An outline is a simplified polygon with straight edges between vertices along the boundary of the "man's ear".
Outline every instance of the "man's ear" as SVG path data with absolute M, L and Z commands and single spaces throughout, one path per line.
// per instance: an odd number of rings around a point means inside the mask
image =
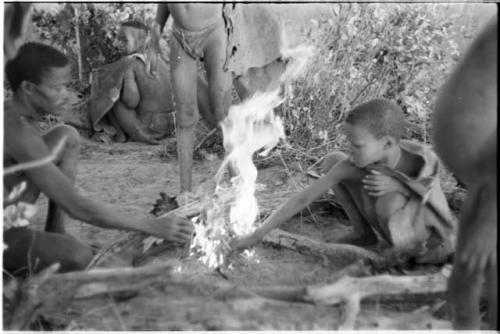
M 24 94 L 28 95 L 32 95 L 35 91 L 35 84 L 29 81 L 23 80 L 25 81 L 22 81 L 19 87 L 19 88 Z

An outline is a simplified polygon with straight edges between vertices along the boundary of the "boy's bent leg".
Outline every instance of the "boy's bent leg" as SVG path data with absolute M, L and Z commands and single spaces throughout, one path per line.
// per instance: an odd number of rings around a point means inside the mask
M 361 192 L 361 181 L 357 182 L 356 180 L 348 181 L 346 180 L 334 186 L 333 189 L 336 197 L 339 201 L 346 213 L 352 226 L 353 224 L 354 233 L 339 238 L 327 240 L 331 242 L 353 244 L 353 245 L 364 246 L 375 244 L 377 241 L 377 237 L 364 216 L 361 210 L 364 202 Z M 339 162 L 348 158 L 347 155 L 341 152 L 335 152 L 326 156 L 320 166 L 320 170 L 322 174 L 326 174 L 329 170 Z
M 35 231 L 27 228 L 12 228 L 4 232 L 4 242 L 8 247 L 4 252 L 3 257 L 4 269 L 8 272 L 15 276 L 23 276 L 29 274 L 38 272 L 56 262 L 61 263 L 60 272 L 64 272 L 80 270 L 84 270 L 93 258 L 93 254 L 90 247 L 69 236 L 55 233 Z
M 43 137 L 46 144 L 52 150 L 60 141 L 64 137 L 66 138 L 64 146 L 62 150 L 58 155 L 54 163 L 58 166 L 61 171 L 68 177 L 72 184 L 74 184 L 77 172 L 77 165 L 81 142 L 80 136 L 77 130 L 70 126 L 62 125 L 54 128 Z M 49 200 L 49 206 L 48 210 L 45 230 L 48 232 L 60 233 L 64 233 L 65 229 L 64 225 L 66 217 L 66 213 L 53 202 L 54 201 Z
M 398 192 L 393 192 L 377 197 L 375 203 L 375 212 L 378 224 L 380 231 L 387 240 L 388 241 L 392 241 L 391 237 L 391 233 L 389 223 L 395 213 L 400 210 L 405 206 L 408 201 L 407 198 Z

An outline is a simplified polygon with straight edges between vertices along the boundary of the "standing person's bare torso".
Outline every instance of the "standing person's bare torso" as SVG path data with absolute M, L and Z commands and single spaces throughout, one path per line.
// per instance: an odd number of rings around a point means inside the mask
M 176 25 L 183 29 L 191 31 L 196 31 L 201 30 L 213 24 L 218 20 L 222 18 L 222 4 L 216 4 L 212 3 L 208 4 L 200 3 L 192 4 L 180 3 L 168 4 L 169 10 L 174 20 Z

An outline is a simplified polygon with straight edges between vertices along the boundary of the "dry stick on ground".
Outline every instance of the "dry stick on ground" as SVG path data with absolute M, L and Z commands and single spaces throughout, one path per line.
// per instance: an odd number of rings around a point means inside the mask
M 381 256 L 373 252 L 360 247 L 346 244 L 335 244 L 327 243 L 315 240 L 308 237 L 290 233 L 278 229 L 274 229 L 266 234 L 263 239 L 263 242 L 274 246 L 283 247 L 297 251 L 301 253 L 311 254 L 320 256 L 324 256 L 338 264 L 349 264 L 361 259 L 369 259 L 376 262 L 384 261 Z
M 381 296 L 388 298 L 395 295 L 399 300 L 402 295 L 431 295 L 445 293 L 450 270 L 450 267 L 445 267 L 439 272 L 434 274 L 418 276 L 403 276 L 381 275 L 370 277 L 364 277 L 360 278 L 345 276 L 332 284 L 315 285 L 306 287 L 280 287 L 250 288 L 248 289 L 265 298 L 276 299 L 285 301 L 306 302 L 317 304 L 330 305 L 337 305 L 341 304 L 345 305 L 345 313 L 344 320 L 339 329 L 353 329 L 357 314 L 359 313 L 361 300 Z
M 37 313 L 45 310 L 66 308 L 74 299 L 85 298 L 105 293 L 111 293 L 121 291 L 136 291 L 157 282 L 163 282 L 171 278 L 172 265 L 167 263 L 136 268 L 125 268 L 97 269 L 87 272 L 77 272 L 62 274 L 55 274 L 59 267 L 58 263 L 53 265 L 40 273 L 27 279 L 19 285 L 10 307 L 10 315 L 6 323 L 6 328 L 12 330 L 20 330 L 26 327 Z

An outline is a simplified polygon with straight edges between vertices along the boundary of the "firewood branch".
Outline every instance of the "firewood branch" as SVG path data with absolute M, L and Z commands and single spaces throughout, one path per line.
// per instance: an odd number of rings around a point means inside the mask
M 381 275 L 359 278 L 355 277 L 345 276 L 331 284 L 325 284 L 302 287 L 262 287 L 248 288 L 255 293 L 265 298 L 274 299 L 285 301 L 303 302 L 327 305 L 345 305 L 345 313 L 344 320 L 339 329 L 353 329 L 355 320 L 360 309 L 360 301 L 376 297 L 385 297 L 385 301 L 395 296 L 398 301 L 402 295 L 423 295 L 442 294 L 446 291 L 447 283 L 450 271 L 450 267 L 445 267 L 439 272 L 434 274 L 417 276 L 403 276 Z
M 57 263 L 19 284 L 14 299 L 11 303 L 10 310 L 6 324 L 6 328 L 13 330 L 20 330 L 26 327 L 35 316 L 43 311 L 66 308 L 75 299 L 86 298 L 105 293 L 110 293 L 122 291 L 138 290 L 154 283 L 171 279 L 172 264 L 164 263 L 159 265 L 154 265 L 137 268 L 126 268 L 96 269 L 86 272 L 77 272 L 62 274 L 55 274 L 59 267 Z
M 336 263 L 347 265 L 361 259 L 369 259 L 373 261 L 383 261 L 380 255 L 360 247 L 346 244 L 335 244 L 318 241 L 305 236 L 294 234 L 278 229 L 274 229 L 267 234 L 263 239 L 263 242 L 271 245 L 295 250 L 301 253 L 311 254 L 319 256 L 325 256 Z

